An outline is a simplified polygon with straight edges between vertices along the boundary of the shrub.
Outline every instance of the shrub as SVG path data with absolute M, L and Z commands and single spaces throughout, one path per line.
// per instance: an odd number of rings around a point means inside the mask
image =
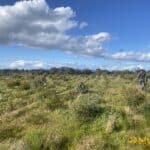
M 13 88 L 17 86 L 20 86 L 20 81 L 18 80 L 11 80 L 7 82 L 7 86 L 10 88 Z
M 86 85 L 82 82 L 78 85 L 77 90 L 77 92 L 80 93 L 84 94 L 88 92 L 88 90 L 87 86 L 84 86 Z
M 0 129 L 0 141 L 2 141 L 6 139 L 13 138 L 19 138 L 20 137 L 22 133 L 21 132 L 23 128 L 23 127 L 16 125 L 18 124 L 13 124 L 9 123 L 8 125 L 4 124 L 1 124 Z
M 149 118 L 150 106 L 150 102 L 145 102 L 143 106 L 140 111 L 144 116 L 147 121 L 147 125 L 150 126 L 150 118 L 149 120 L 150 116 Z
M 39 97 L 44 105 L 45 105 L 45 107 L 49 109 L 54 110 L 57 108 L 60 108 L 64 106 L 62 101 L 61 101 L 59 96 L 57 94 L 55 90 L 44 89 L 46 90 L 42 92 Z
M 13 111 L 15 108 L 14 104 L 12 100 L 9 100 L 8 103 L 8 109 L 9 111 Z
M 21 84 L 21 88 L 22 90 L 26 90 L 30 89 L 30 83 L 27 81 L 22 81 Z
M 56 90 L 45 88 L 44 88 L 42 92 L 40 90 L 39 97 L 41 100 L 49 99 L 50 98 L 57 99 L 58 95 L 56 94 Z
M 1 142 L 0 145 L 0 149 L 3 150 L 10 150 L 11 143 L 9 142 Z
M 45 104 L 46 108 L 51 109 L 49 110 L 54 110 L 59 108 L 63 108 L 64 106 L 63 102 L 61 102 L 59 98 L 57 99 L 56 100 L 53 96 L 49 99 L 45 100 Z
M 101 139 L 97 137 L 92 136 L 90 137 L 86 137 L 82 139 L 81 140 L 80 142 L 76 144 L 76 149 L 79 150 L 100 150 L 103 143 Z
M 138 88 L 133 86 L 129 86 L 129 87 L 124 89 L 124 95 L 126 102 L 129 106 L 134 107 L 134 108 L 138 106 L 144 102 L 146 97 L 144 92 L 139 89 Z
M 118 88 L 110 88 L 106 90 L 104 94 L 104 98 L 105 102 L 109 104 L 110 105 L 112 105 L 112 107 L 119 108 L 117 107 L 123 106 L 125 102 L 123 101 L 125 100 L 124 96 L 122 92 L 122 91 L 121 87 L 120 89 Z
M 127 116 L 122 112 L 118 112 L 116 116 L 116 119 L 114 123 L 114 131 L 118 132 L 122 130 L 127 130 L 131 128 L 132 123 L 129 117 Z
M 66 136 L 61 135 L 56 137 L 49 137 L 52 135 L 48 135 L 50 136 L 47 138 L 47 143 L 45 145 L 45 149 L 54 150 L 66 150 L 68 146 L 69 140 L 70 139 Z
M 96 117 L 98 115 L 102 112 L 102 108 L 99 105 L 99 99 L 94 99 L 94 97 L 90 97 L 90 95 L 80 95 L 80 97 L 73 102 L 70 107 L 71 107 L 71 108 L 74 112 L 79 120 L 84 121 L 89 121 Z
M 37 75 L 33 81 L 32 81 L 31 85 L 33 89 L 35 89 L 39 87 L 44 85 L 46 82 L 46 78 L 44 76 L 40 75 L 38 77 Z
M 62 128 L 64 127 L 59 126 L 55 126 L 47 130 L 47 133 L 45 137 L 44 149 L 53 150 L 67 150 L 69 145 L 70 139 L 68 135 L 66 134 L 64 129 Z
M 21 140 L 17 141 L 12 142 L 14 143 L 10 143 L 10 147 L 9 150 L 29 150 L 29 146 L 28 148 L 27 144 L 23 143 L 25 142 Z M 8 149 L 7 148 L 7 150 L 8 150 Z
M 41 112 L 32 112 L 26 119 L 27 122 L 32 124 L 39 125 L 44 124 L 48 122 L 48 119 L 45 113 Z
M 26 134 L 24 138 L 25 143 L 26 143 L 31 150 L 42 150 L 44 145 L 44 130 L 40 129 L 30 129 Z
M 112 141 L 109 139 L 105 139 L 101 137 L 91 136 L 90 137 L 86 137 L 82 139 L 81 140 L 79 143 L 77 143 L 76 149 L 79 150 L 115 150 L 119 149 L 117 145 L 117 144 L 114 143 L 114 141 Z
M 50 128 L 46 128 L 48 129 L 43 128 L 39 129 L 30 129 L 26 134 L 24 137 L 24 141 L 27 146 L 32 150 L 66 150 L 68 148 L 69 144 L 69 138 L 65 133 L 62 127 L 58 126 L 53 126 Z

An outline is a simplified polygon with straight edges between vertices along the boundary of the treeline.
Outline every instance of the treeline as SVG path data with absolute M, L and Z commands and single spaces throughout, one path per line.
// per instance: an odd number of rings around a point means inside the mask
M 138 70 L 134 71 L 124 70 L 120 71 L 116 70 L 117 71 L 113 71 L 98 69 L 94 70 L 86 69 L 77 69 L 66 67 L 62 67 L 58 68 L 44 69 L 35 69 L 31 70 L 17 69 L 1 69 L 0 71 L 0 75 L 4 75 L 19 74 L 17 73 L 22 74 L 26 73 L 39 74 L 84 74 L 88 75 L 93 74 L 115 74 L 113 75 L 118 74 L 135 74 L 137 71 Z M 148 74 L 150 74 L 150 71 L 147 71 Z

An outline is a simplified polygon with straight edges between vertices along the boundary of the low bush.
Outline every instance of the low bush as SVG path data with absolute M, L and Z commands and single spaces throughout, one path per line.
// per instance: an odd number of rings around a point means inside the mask
M 35 89 L 42 86 L 46 83 L 46 80 L 44 76 L 40 75 L 39 75 L 35 77 L 31 83 L 31 87 L 34 89 Z
M 28 145 L 29 149 L 34 150 L 43 150 L 44 144 L 44 134 L 45 134 L 44 130 L 40 129 L 30 129 L 26 134 L 24 138 L 25 143 Z
M 20 86 L 20 82 L 21 81 L 17 80 L 12 79 L 14 80 L 10 80 L 7 82 L 7 86 L 10 88 L 13 88 L 17 86 Z
M 30 83 L 27 81 L 21 81 L 21 85 L 20 85 L 22 90 L 29 90 L 30 88 Z
M 27 132 L 25 136 L 24 135 L 24 140 L 25 144 L 30 148 L 28 149 L 35 150 L 64 150 L 68 149 L 69 143 L 69 138 L 65 133 L 63 129 L 58 126 L 56 127 L 53 126 L 52 128 L 47 128 L 35 129 L 31 129 L 28 131 Z
M 78 86 L 76 90 L 79 94 L 80 93 L 84 94 L 88 92 L 88 88 L 82 81 Z
M 49 99 L 46 99 L 44 104 L 47 109 L 54 110 L 59 108 L 63 108 L 64 106 L 63 102 L 61 102 L 59 98 L 55 99 L 53 96 Z
M 23 127 L 16 124 L 11 124 L 9 123 L 8 125 L 4 124 L 3 123 L 0 127 L 0 141 L 2 141 L 6 139 L 14 138 L 18 138 L 22 136 L 21 130 L 22 132 L 23 128 Z
M 135 108 L 139 106 L 141 104 L 145 102 L 146 97 L 144 91 L 143 91 L 138 88 L 134 86 L 129 86 L 125 88 L 124 91 L 124 96 L 127 104 L 131 107 Z
M 48 118 L 45 113 L 34 111 L 36 112 L 33 112 L 26 117 L 26 121 L 31 124 L 38 125 L 46 124 L 48 122 Z
M 101 113 L 102 113 L 103 109 L 99 106 L 99 99 L 94 99 L 94 97 L 92 97 L 89 95 L 80 95 L 70 106 L 70 107 L 76 115 L 79 120 L 84 121 L 89 121 L 93 119 Z
M 91 136 L 93 137 L 86 137 L 80 140 L 80 142 L 76 144 L 75 148 L 78 150 L 100 150 L 100 148 L 101 148 L 103 143 L 101 139 L 97 137 Z
M 47 109 L 54 110 L 57 108 L 62 108 L 64 106 L 62 101 L 61 101 L 59 96 L 58 95 L 55 90 L 47 89 L 46 88 L 44 92 L 43 90 L 43 92 L 39 94 L 39 98 L 42 103 L 43 105 L 44 103 L 44 105 Z
M 52 138 L 50 134 L 47 138 L 46 144 L 45 145 L 45 149 L 54 150 L 64 150 L 68 149 L 67 146 L 68 148 L 69 138 L 66 136 L 61 135 L 59 136 L 55 137 L 53 136 Z

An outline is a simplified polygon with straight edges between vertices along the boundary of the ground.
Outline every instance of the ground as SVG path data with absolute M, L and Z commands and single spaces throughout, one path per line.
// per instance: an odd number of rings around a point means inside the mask
M 42 73 L 33 74 L 31 71 L 26 73 L 19 73 L 7 75 L 1 75 L 0 78 L 0 150 L 79 150 L 148 150 L 150 147 L 150 119 L 149 115 L 150 111 L 150 82 L 148 82 L 147 86 L 143 91 L 138 88 L 135 74 L 93 74 L 89 75 L 83 74 L 74 75 L 68 74 L 56 74 Z M 78 86 L 82 81 L 89 90 L 85 93 L 80 93 L 77 89 Z

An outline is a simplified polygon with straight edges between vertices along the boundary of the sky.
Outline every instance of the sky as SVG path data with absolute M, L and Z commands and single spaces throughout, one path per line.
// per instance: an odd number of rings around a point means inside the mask
M 0 68 L 2 69 L 6 68 L 15 69 L 48 69 L 52 67 L 59 67 L 63 66 L 84 69 L 82 68 L 96 69 L 96 68 L 112 70 L 134 70 L 138 68 L 142 68 L 148 70 L 150 69 L 150 8 L 149 10 L 150 0 L 85 0 L 21 0 L 0 0 Z

